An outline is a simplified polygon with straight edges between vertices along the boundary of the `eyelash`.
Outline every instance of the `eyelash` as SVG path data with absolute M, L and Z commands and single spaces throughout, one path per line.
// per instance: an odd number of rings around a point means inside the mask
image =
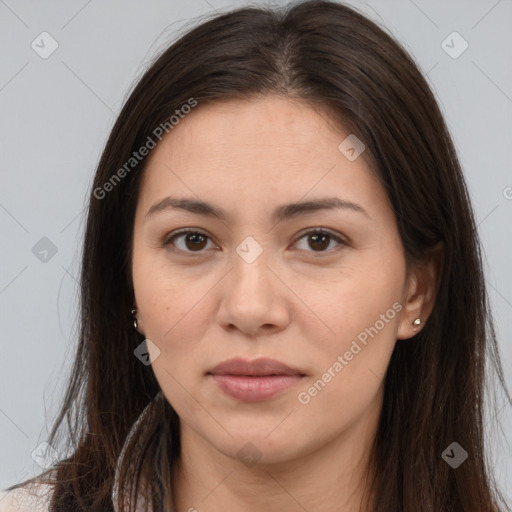
M 308 236 L 315 235 L 328 235 L 333 240 L 339 244 L 339 247 L 322 251 L 305 251 L 307 252 L 311 252 L 316 256 L 321 257 L 326 254 L 328 255 L 334 251 L 338 251 L 348 244 L 340 237 L 330 231 L 325 230 L 322 228 L 313 228 L 301 234 L 296 240 L 296 242 Z M 205 233 L 198 230 L 185 228 L 186 229 L 179 230 L 173 233 L 163 241 L 163 246 L 168 248 L 174 241 L 181 236 L 191 234 L 198 234 L 203 236 L 210 240 L 212 239 Z M 185 251 L 180 249 L 172 248 L 173 251 L 180 252 L 188 256 L 192 256 L 199 255 L 205 252 L 204 250 L 198 251 Z

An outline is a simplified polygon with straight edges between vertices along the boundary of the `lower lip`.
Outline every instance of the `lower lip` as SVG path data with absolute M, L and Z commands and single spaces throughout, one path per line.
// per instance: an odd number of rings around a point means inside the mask
M 211 375 L 217 384 L 223 392 L 232 397 L 247 402 L 254 402 L 266 400 L 271 398 L 295 385 L 302 379 L 302 375 L 277 375 L 267 376 L 223 375 Z

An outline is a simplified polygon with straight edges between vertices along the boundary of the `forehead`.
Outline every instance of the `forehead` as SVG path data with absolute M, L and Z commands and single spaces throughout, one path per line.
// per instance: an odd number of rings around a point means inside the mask
M 302 156 L 305 152 L 318 155 L 322 151 L 326 151 L 334 145 L 335 149 L 348 134 L 343 128 L 336 126 L 323 110 L 316 109 L 302 101 L 272 95 L 251 99 L 229 99 L 199 105 L 181 120 L 167 135 L 152 154 L 162 156 L 168 149 L 175 151 L 181 145 L 193 146 L 198 156 L 207 151 L 217 158 L 233 159 L 237 156 L 244 160 L 244 151 L 263 152 L 270 150 L 288 152 L 290 156 L 299 150 Z M 195 155 L 189 153 L 188 158 L 193 159 Z
M 269 96 L 250 100 L 226 100 L 197 106 L 170 131 L 150 154 L 143 177 L 139 201 L 146 210 L 157 200 L 171 194 L 208 198 L 217 204 L 228 205 L 234 201 L 241 202 L 247 210 L 257 203 L 260 210 L 266 205 L 281 203 L 285 200 L 296 201 L 330 193 L 354 201 L 377 204 L 387 200 L 384 192 L 363 156 L 351 161 L 340 151 L 339 144 L 351 134 L 335 124 L 326 114 L 304 103 L 277 96 Z

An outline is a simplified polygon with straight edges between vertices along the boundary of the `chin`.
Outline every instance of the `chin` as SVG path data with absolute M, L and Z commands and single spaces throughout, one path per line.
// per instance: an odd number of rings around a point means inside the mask
M 241 422 L 236 425 L 225 426 L 231 436 L 223 431 L 224 435 L 212 437 L 210 433 L 203 438 L 218 451 L 228 457 L 239 460 L 250 467 L 256 464 L 274 464 L 285 463 L 306 454 L 315 448 L 307 449 L 311 440 L 302 438 L 293 433 L 306 429 L 290 425 L 288 429 L 279 432 L 280 427 L 276 427 L 282 419 L 276 422 Z

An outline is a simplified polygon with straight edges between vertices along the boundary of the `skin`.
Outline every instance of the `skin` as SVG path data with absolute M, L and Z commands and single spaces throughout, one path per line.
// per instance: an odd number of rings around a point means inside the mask
M 249 101 L 231 100 L 196 106 L 152 151 L 142 180 L 134 224 L 132 269 L 139 331 L 161 350 L 151 366 L 163 392 L 180 417 L 182 450 L 180 464 L 176 467 L 174 493 L 178 511 L 304 511 L 358 510 L 364 495 L 365 478 L 372 472 L 369 455 L 382 405 L 384 376 L 396 341 L 414 337 L 413 319 L 421 317 L 424 325 L 432 309 L 436 276 L 435 262 L 413 265 L 407 274 L 403 247 L 388 197 L 370 169 L 364 154 L 350 162 L 337 147 L 349 133 L 330 122 L 326 115 L 301 102 L 277 96 L 267 96 Z M 225 395 L 206 373 L 216 364 L 236 356 L 251 360 L 263 357 L 274 358 L 305 373 L 300 383 L 269 400 L 249 404 Z M 298 394 L 309 389 L 347 351 L 360 333 L 376 323 L 396 302 L 402 307 L 352 359 L 305 405 L 298 400 Z M 359 204 L 367 214 L 349 209 L 322 210 L 274 223 L 269 216 L 275 207 L 293 202 L 334 196 Z M 171 208 L 146 217 L 151 206 L 169 195 L 207 201 L 228 211 L 227 221 Z M 248 235 L 255 239 L 263 251 L 251 264 L 235 251 Z M 328 238 L 324 248 L 302 232 L 319 226 L 343 238 L 344 246 Z M 198 246 L 185 234 L 166 247 L 164 241 L 179 228 L 197 229 L 208 237 Z M 250 441 L 261 458 L 255 465 L 246 465 L 236 453 Z

